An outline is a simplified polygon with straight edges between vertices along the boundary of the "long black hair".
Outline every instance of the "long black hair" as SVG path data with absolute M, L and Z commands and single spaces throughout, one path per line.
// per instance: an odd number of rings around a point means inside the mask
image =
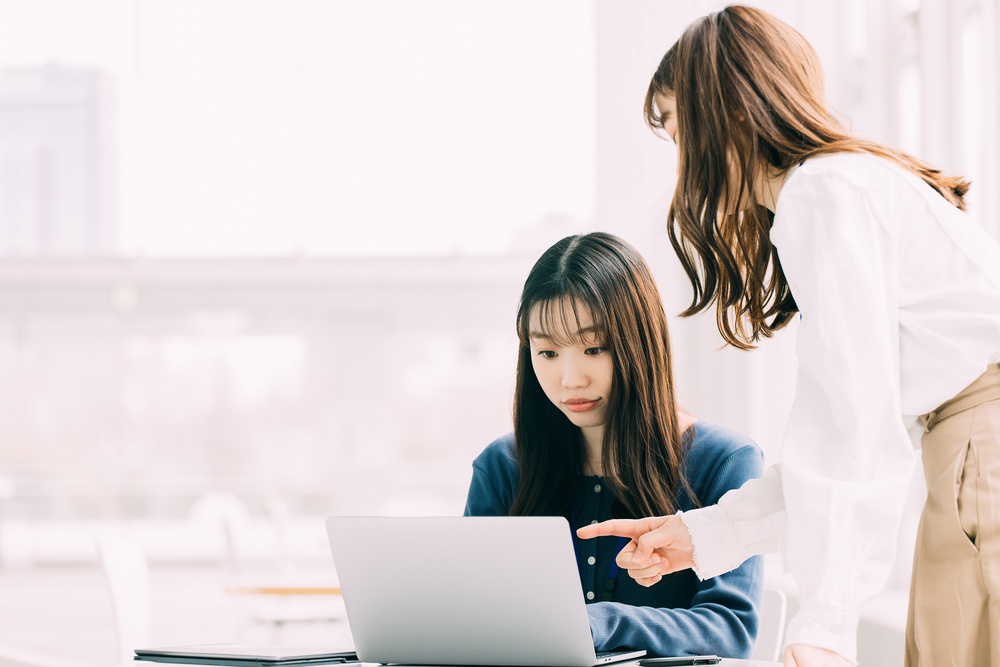
M 685 447 L 681 437 L 674 390 L 666 315 L 649 267 L 633 247 L 611 234 L 594 233 L 564 238 L 548 249 L 531 269 L 522 292 L 517 317 L 519 348 L 514 404 L 514 435 L 520 482 L 510 515 L 571 515 L 575 477 L 583 472 L 584 448 L 581 433 L 545 395 L 533 371 L 529 340 L 529 323 L 534 312 L 548 336 L 579 330 L 580 309 L 588 310 L 602 345 L 612 354 L 613 373 L 602 445 L 602 465 L 605 482 L 620 504 L 624 514 L 633 517 L 673 514 L 677 491 L 682 487 L 693 497 L 680 471 Z

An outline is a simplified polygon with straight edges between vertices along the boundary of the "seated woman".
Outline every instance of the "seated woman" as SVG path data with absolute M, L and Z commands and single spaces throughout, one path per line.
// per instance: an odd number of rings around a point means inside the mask
M 736 431 L 695 418 L 677 405 L 674 393 L 666 316 L 655 283 L 645 262 L 634 248 L 611 234 L 597 233 L 564 238 L 545 252 L 532 269 L 523 288 L 517 318 L 519 349 L 514 404 L 514 432 L 491 443 L 476 459 L 465 515 L 562 515 L 573 528 L 613 518 L 659 516 L 715 503 L 724 493 L 763 473 L 763 456 L 754 442 Z M 647 589 L 619 571 L 614 558 L 628 540 L 610 537 L 574 542 L 596 650 L 644 649 L 651 655 L 717 654 L 725 657 L 748 658 L 755 642 L 762 591 L 762 563 L 755 557 L 729 573 L 702 582 L 688 569 Z

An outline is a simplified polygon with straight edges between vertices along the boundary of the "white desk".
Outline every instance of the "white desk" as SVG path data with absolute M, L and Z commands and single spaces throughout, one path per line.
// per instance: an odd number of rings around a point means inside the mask
M 725 658 L 711 667 L 782 667 L 782 662 L 761 661 L 755 660 L 731 659 Z M 624 661 L 617 663 L 613 663 L 606 667 L 636 667 L 637 661 Z M 359 663 L 364 667 L 385 667 L 378 663 Z M 417 665 L 395 665 L 394 663 L 393 667 L 428 667 Z
M 783 667 L 781 662 L 760 661 L 754 660 L 730 659 L 726 658 L 717 663 L 715 667 Z M 137 661 L 119 667 L 137 667 L 138 664 L 144 667 L 171 667 L 170 663 L 142 661 Z M 346 663 L 346 667 L 352 666 L 357 667 L 384 667 L 379 663 Z M 619 663 L 613 663 L 619 667 L 635 667 L 637 661 L 626 661 Z M 392 667 L 428 667 L 424 665 L 395 665 Z
M 712 667 L 782 667 L 782 662 L 761 661 L 755 660 L 731 659 L 725 658 Z M 637 661 L 624 661 L 617 663 L 613 663 L 606 667 L 636 667 Z M 384 667 L 379 663 L 360 663 L 362 667 Z M 393 665 L 393 667 L 426 667 L 428 666 L 410 665 Z

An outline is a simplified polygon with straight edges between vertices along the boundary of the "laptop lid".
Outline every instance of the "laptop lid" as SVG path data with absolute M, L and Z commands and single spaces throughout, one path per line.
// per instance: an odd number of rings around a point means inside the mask
M 330 517 L 326 525 L 358 657 L 365 662 L 441 665 L 519 665 L 589 667 L 597 663 L 568 521 L 561 517 Z M 642 650 L 621 658 L 643 655 Z
M 355 651 L 333 650 L 328 647 L 304 647 L 269 645 L 234 643 L 218 643 L 214 644 L 146 648 L 135 648 L 136 659 L 160 661 L 201 663 L 218 661 L 228 664 L 278 664 L 294 662 L 327 662 L 356 660 Z

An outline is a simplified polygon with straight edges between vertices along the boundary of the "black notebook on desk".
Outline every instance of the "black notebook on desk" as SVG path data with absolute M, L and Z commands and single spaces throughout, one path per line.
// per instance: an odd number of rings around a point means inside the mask
M 141 649 L 135 649 L 135 661 L 146 661 L 233 667 L 278 667 L 335 664 L 350 662 L 357 662 L 358 658 L 353 650 L 338 651 L 327 648 L 303 647 L 288 647 L 264 645 L 223 643 L 217 644 Z

